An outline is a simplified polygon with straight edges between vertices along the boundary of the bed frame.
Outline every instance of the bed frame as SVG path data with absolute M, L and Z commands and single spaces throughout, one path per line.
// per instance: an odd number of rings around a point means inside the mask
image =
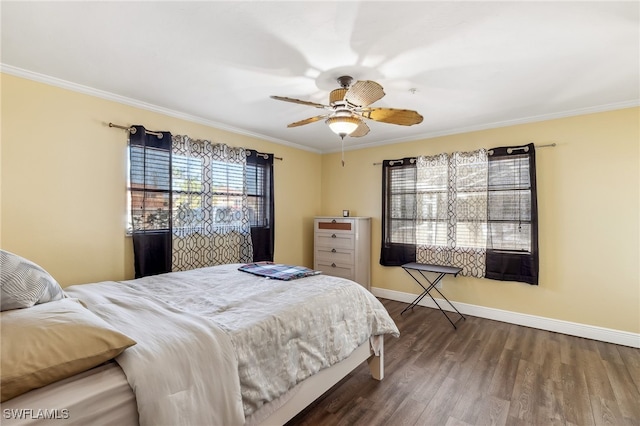
M 379 336 L 380 340 L 379 356 L 374 354 L 368 341 L 361 345 L 348 357 L 339 363 L 323 370 L 297 385 L 294 389 L 277 400 L 270 402 L 276 406 L 281 406 L 265 418 L 254 421 L 255 414 L 247 419 L 247 424 L 272 425 L 278 424 L 283 425 L 303 410 L 365 361 L 369 364 L 370 371 L 373 379 L 380 380 L 384 379 L 384 345 L 383 336 Z M 287 401 L 278 401 L 285 398 Z

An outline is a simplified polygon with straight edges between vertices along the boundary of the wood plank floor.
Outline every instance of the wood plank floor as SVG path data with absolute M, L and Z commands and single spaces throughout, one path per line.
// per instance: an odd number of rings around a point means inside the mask
M 290 422 L 286 426 L 310 425 L 541 425 L 640 425 L 640 349 L 627 347 L 468 316 L 466 320 L 457 322 L 455 331 L 440 311 L 424 307 L 417 307 L 401 316 L 405 303 L 381 299 L 401 331 L 401 338 L 388 337 L 385 341 L 385 379 L 379 382 L 372 379 L 366 363 L 358 368 Z

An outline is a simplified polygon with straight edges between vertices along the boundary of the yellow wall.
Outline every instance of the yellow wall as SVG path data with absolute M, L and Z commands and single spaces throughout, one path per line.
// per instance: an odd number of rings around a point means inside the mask
M 321 156 L 315 153 L 236 134 L 137 108 L 1 73 L 2 128 L 1 132 L 0 247 L 21 255 L 41 265 L 63 285 L 133 278 L 131 238 L 125 237 L 126 205 L 126 158 L 127 136 L 126 131 L 107 127 L 109 122 L 125 125 L 140 124 L 151 130 L 167 130 L 177 134 L 270 152 L 285 160 L 275 160 L 276 262 L 313 266 L 313 217 L 320 213 L 320 186 Z
M 132 278 L 131 240 L 124 236 L 126 213 L 126 132 L 107 127 L 109 121 L 123 125 L 142 124 L 149 128 L 270 152 L 285 158 L 275 164 L 276 208 L 276 262 L 312 265 L 314 215 L 340 215 L 343 209 L 350 209 L 352 215 L 372 216 L 372 286 L 416 294 L 416 285 L 401 269 L 380 266 L 381 167 L 372 164 L 387 159 L 532 142 L 539 144 L 556 142 L 559 146 L 537 150 L 540 225 L 541 278 L 539 286 L 462 277 L 445 279 L 444 292 L 454 301 L 631 332 L 640 333 L 639 225 L 640 221 L 639 108 L 607 112 L 345 152 L 346 167 L 341 167 L 340 154 L 321 155 L 229 132 L 5 74 L 0 74 L 1 99 L 0 206 L 0 246 L 39 263 L 64 285 Z
M 540 286 L 463 277 L 444 279 L 444 294 L 452 300 L 476 305 L 637 333 L 640 329 L 639 219 L 640 153 L 639 108 L 626 109 L 448 136 L 345 152 L 346 167 L 341 167 L 340 154 L 324 155 L 322 161 L 322 213 L 328 215 L 336 215 L 349 208 L 355 216 L 372 216 L 372 286 L 409 293 L 417 293 L 417 285 L 401 268 L 380 266 L 379 261 L 381 226 L 381 166 L 372 164 L 381 160 L 528 143 L 545 144 L 555 142 L 558 146 L 536 150 L 539 216 L 540 268 Z

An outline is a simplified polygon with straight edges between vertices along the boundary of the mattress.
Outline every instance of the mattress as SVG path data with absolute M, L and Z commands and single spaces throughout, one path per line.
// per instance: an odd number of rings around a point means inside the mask
M 2 403 L 2 425 L 21 426 L 47 423 L 51 421 L 63 420 L 65 425 L 110 425 L 129 426 L 138 425 L 138 413 L 135 397 L 122 370 L 114 360 L 87 371 L 16 397 Z
M 54 419 L 66 425 L 100 425 L 139 426 L 137 407 L 135 397 L 122 370 L 114 360 L 102 365 L 63 380 L 26 393 L 1 404 L 3 415 L 1 424 L 15 426 L 41 425 L 46 424 Z M 282 424 L 292 417 L 345 376 L 365 359 L 371 351 L 368 344 L 363 344 L 346 360 L 297 385 L 270 403 L 263 406 L 246 419 L 246 426 Z

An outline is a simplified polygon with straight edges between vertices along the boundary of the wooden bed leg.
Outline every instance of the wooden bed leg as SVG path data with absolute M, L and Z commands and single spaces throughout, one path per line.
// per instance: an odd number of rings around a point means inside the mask
M 373 355 L 369 357 L 367 361 L 369 365 L 370 371 L 373 378 L 377 380 L 382 380 L 384 377 L 384 347 L 380 347 L 379 355 Z

